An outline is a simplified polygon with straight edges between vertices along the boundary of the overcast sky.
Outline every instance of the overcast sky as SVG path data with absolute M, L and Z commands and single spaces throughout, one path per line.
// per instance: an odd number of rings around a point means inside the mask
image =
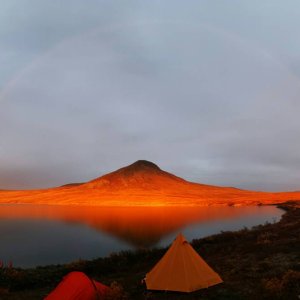
M 152 160 L 163 169 L 190 180 L 202 183 L 258 190 L 300 190 L 300 4 L 299 0 L 203 1 L 165 1 L 35 0 L 0 0 L 0 189 L 25 189 L 61 185 L 66 183 L 86 181 L 140 159 Z

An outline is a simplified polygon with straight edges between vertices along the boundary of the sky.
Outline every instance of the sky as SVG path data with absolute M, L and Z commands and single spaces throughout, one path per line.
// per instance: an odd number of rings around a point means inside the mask
M 300 190 L 300 41 L 299 37 L 300 19 L 300 1 L 256 0 L 249 1 L 193 0 L 136 1 L 106 0 L 0 0 L 0 189 L 28 189 L 52 187 L 72 182 L 81 182 L 90 180 L 140 159 L 150 160 L 165 170 L 192 181 L 215 185 L 240 187 L 244 189 L 274 191 Z

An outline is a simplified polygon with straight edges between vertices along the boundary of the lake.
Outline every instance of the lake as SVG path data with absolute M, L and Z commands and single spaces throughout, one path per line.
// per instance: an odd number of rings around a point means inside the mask
M 31 267 L 41 265 L 65 263 L 80 259 L 91 259 L 106 256 L 113 252 L 124 250 L 167 246 L 172 242 L 178 232 L 182 232 L 190 242 L 193 238 L 199 238 L 224 231 L 240 229 L 244 227 L 250 227 L 268 222 L 274 222 L 279 221 L 284 211 L 273 206 L 238 207 L 110 207 L 51 206 L 33 205 L 0 205 L 0 260 L 7 264 L 10 260 L 14 266 L 25 267 Z

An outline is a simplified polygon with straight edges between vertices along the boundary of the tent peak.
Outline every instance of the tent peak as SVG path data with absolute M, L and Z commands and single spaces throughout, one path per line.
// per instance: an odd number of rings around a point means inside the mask
M 187 241 L 183 234 L 180 232 L 177 236 L 175 240 L 181 243 L 187 243 Z

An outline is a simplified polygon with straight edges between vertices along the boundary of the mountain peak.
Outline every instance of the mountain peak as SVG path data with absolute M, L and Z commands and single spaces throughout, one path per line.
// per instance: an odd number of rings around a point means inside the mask
M 137 161 L 127 167 L 128 168 L 138 170 L 150 169 L 155 170 L 161 170 L 157 165 L 152 162 L 145 160 L 137 160 Z
M 111 190 L 116 189 L 118 190 L 126 188 L 151 189 L 165 189 L 166 186 L 170 186 L 175 183 L 177 184 L 180 183 L 184 184 L 185 180 L 171 174 L 160 169 L 157 165 L 152 162 L 145 160 L 139 160 L 129 165 L 95 179 L 83 185 L 83 187 L 90 187 L 94 188 L 105 187 Z

